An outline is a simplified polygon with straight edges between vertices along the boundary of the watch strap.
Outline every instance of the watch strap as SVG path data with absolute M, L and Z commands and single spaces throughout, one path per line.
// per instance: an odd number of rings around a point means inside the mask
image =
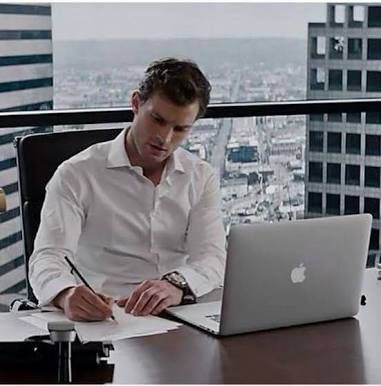
M 191 304 L 196 303 L 197 299 L 195 295 L 191 289 L 186 281 L 186 280 L 183 275 L 176 271 L 175 271 L 168 273 L 163 276 L 162 279 L 168 281 L 169 283 L 182 290 L 183 293 L 180 305 Z M 181 283 L 174 279 L 172 275 L 175 275 L 181 277 Z

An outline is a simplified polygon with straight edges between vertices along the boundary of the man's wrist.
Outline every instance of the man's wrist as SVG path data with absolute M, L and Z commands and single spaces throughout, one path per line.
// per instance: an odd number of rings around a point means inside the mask
M 64 302 L 66 297 L 71 289 L 75 287 L 67 287 L 59 292 L 54 299 L 53 298 L 52 304 L 58 307 L 63 309 L 64 307 Z
M 181 303 L 182 305 L 196 303 L 196 297 L 191 289 L 183 275 L 176 271 L 175 271 L 165 274 L 162 278 L 162 280 L 165 280 L 177 288 L 181 290 L 182 290 L 182 296 Z

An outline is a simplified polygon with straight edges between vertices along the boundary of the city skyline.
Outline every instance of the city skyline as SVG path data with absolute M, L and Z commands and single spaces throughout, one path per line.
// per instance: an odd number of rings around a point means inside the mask
M 278 37 L 307 39 L 307 27 L 309 22 L 323 22 L 325 17 L 326 3 L 52 3 L 53 40 L 150 39 L 189 38 L 226 38 L 255 37 Z

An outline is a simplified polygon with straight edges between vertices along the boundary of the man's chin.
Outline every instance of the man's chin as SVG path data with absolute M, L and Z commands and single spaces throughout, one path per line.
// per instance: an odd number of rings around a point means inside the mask
M 151 154 L 147 155 L 146 159 L 151 161 L 155 163 L 161 163 L 165 161 L 168 157 L 169 156 L 168 153 L 162 154 L 164 155 L 160 155 L 149 153 Z

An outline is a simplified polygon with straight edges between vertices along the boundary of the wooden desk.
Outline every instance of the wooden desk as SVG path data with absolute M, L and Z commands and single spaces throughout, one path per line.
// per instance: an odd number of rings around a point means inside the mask
M 231 337 L 220 338 L 214 337 L 193 327 L 185 326 L 165 334 L 123 340 L 114 343 L 115 349 L 109 361 L 110 365 L 92 370 L 80 369 L 73 369 L 73 383 L 94 383 L 113 380 L 114 383 L 154 384 L 233 383 L 271 383 L 280 384 L 337 383 L 354 384 L 381 383 L 381 281 L 376 281 L 377 273 L 375 269 L 367 271 L 364 292 L 367 297 L 367 305 L 361 307 L 358 317 L 337 321 L 254 333 Z M 0 366 L 0 383 L 55 383 L 56 370 L 52 368 L 50 374 L 34 370 L 24 371 L 15 371 Z
M 357 317 L 331 322 L 254 333 L 231 337 L 217 338 L 209 335 L 192 327 L 186 326 L 166 334 L 115 342 L 115 351 L 112 356 L 115 365 L 113 383 L 163 383 L 168 384 L 221 383 L 304 383 L 347 383 L 381 383 L 381 281 L 377 281 L 377 274 L 375 269 L 367 270 L 365 286 L 363 293 L 367 295 L 367 306 L 362 306 Z

